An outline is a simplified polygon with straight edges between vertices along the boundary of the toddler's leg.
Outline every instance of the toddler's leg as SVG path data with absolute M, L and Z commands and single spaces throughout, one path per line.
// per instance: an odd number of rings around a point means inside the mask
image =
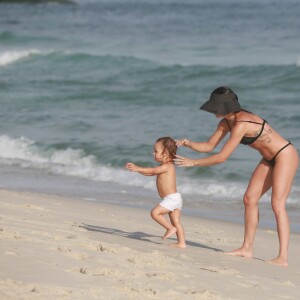
M 177 229 L 164 217 L 164 215 L 170 212 L 170 211 L 160 205 L 157 205 L 157 206 L 153 208 L 151 212 L 151 216 L 153 219 L 167 230 L 165 234 L 162 238 L 162 239 L 166 239 L 175 233 L 176 233 Z
M 172 225 L 177 229 L 176 236 L 177 234 L 178 243 L 172 244 L 170 246 L 181 248 L 186 248 L 185 238 L 184 229 L 180 221 L 181 210 L 179 209 L 177 209 L 172 212 L 169 213 L 170 218 Z

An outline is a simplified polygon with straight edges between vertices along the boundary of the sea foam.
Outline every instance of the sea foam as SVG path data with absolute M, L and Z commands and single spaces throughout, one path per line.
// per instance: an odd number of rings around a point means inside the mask
M 13 138 L 3 134 L 0 138 L 0 164 L 7 165 L 14 165 L 23 168 L 27 168 L 42 169 L 50 173 L 78 177 L 96 181 L 107 182 L 113 182 L 133 186 L 142 186 L 146 188 L 155 189 L 155 182 L 138 174 L 129 174 L 129 172 L 123 168 L 115 168 L 101 164 L 95 156 L 86 154 L 82 149 L 74 149 L 70 148 L 62 149 L 46 149 L 38 145 L 33 141 L 25 137 Z
M 0 135 L 0 165 L 11 165 L 23 168 L 31 168 L 45 171 L 50 173 L 76 177 L 101 182 L 109 182 L 121 184 L 124 187 L 139 187 L 154 191 L 156 190 L 155 179 L 154 177 L 143 176 L 137 173 L 130 172 L 121 167 L 114 167 L 102 164 L 95 156 L 86 154 L 83 149 L 76 149 L 68 148 L 64 149 L 46 148 L 25 137 L 14 138 L 7 135 Z M 199 196 L 199 201 L 220 201 L 224 202 L 241 201 L 246 188 L 243 184 L 226 181 L 222 182 L 210 179 L 195 179 L 185 176 L 181 176 L 177 178 L 178 184 L 178 191 L 186 196 L 189 195 Z M 299 189 L 294 188 L 288 202 L 298 204 Z M 263 202 L 271 200 L 269 193 L 261 199 Z
M 0 53 L 0 66 L 5 66 L 13 63 L 20 60 L 21 59 L 28 57 L 35 54 L 39 54 L 42 53 L 38 50 L 34 49 L 29 49 L 31 50 L 14 51 L 16 50 Z
M 130 172 L 121 167 L 112 167 L 108 165 L 103 165 L 95 156 L 86 154 L 82 149 L 78 149 L 66 148 L 67 149 L 44 148 L 33 141 L 25 137 L 14 138 L 3 134 L 0 138 L 0 164 L 7 165 L 14 165 L 23 168 L 28 168 L 41 169 L 51 173 L 88 179 L 94 181 L 119 183 L 125 186 L 140 187 L 152 190 L 156 189 L 154 177 L 146 177 L 136 173 Z M 221 198 L 229 198 L 233 195 L 242 195 L 243 189 L 235 184 L 230 186 L 224 183 L 224 184 L 211 181 L 209 182 L 202 180 L 200 183 L 198 180 L 187 178 L 181 178 L 178 187 L 181 192 L 185 194 L 198 194 L 200 195 Z

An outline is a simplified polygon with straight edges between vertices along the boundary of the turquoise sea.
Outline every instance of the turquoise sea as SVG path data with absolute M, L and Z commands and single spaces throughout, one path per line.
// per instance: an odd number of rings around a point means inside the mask
M 1 1 L 0 7 L 0 187 L 74 196 L 93 201 L 102 201 L 149 208 L 159 201 L 156 191 L 154 179 L 125 171 L 123 166 L 128 160 L 147 166 L 153 165 L 152 145 L 159 136 L 171 136 L 176 139 L 185 137 L 194 140 L 206 140 L 214 130 L 218 120 L 211 115 L 198 109 L 214 88 L 226 84 L 235 90 L 243 107 L 263 117 L 278 131 L 300 150 L 300 17 L 300 2 L 296 0 L 211 1 L 197 0 L 178 1 L 173 0 L 101 0 L 49 1 Z M 243 208 L 242 197 L 252 172 L 261 156 L 248 147 L 241 145 L 227 162 L 221 165 L 206 168 L 178 169 L 178 188 L 184 199 L 183 213 L 243 223 Z M 300 232 L 300 173 L 298 172 L 287 204 L 293 231 Z M 270 204 L 270 193 L 261 200 L 261 226 L 276 228 Z M 200 158 L 206 154 L 196 154 L 187 149 L 179 149 L 179 154 Z

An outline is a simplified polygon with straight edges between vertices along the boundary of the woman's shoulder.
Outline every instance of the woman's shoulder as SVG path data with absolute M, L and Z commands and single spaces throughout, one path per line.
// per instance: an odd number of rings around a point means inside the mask
M 239 122 L 248 122 L 263 123 L 264 121 L 264 119 L 258 115 L 252 112 L 245 110 L 241 110 L 243 111 L 238 112 L 236 116 L 236 121 Z
M 222 118 L 219 122 L 216 130 L 219 131 L 226 131 L 226 132 L 230 131 L 231 127 L 229 122 L 226 118 Z

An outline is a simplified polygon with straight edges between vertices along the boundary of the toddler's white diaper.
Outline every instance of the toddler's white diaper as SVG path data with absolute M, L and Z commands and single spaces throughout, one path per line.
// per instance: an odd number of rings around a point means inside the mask
M 177 193 L 172 194 L 168 195 L 161 200 L 163 200 L 160 204 L 160 205 L 168 210 L 173 211 L 176 209 L 181 209 L 182 207 L 182 199 L 181 194 Z

